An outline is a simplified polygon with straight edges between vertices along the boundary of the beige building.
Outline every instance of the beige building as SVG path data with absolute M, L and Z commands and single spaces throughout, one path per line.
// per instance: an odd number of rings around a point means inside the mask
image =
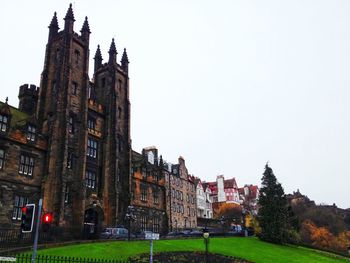
M 180 229 L 197 228 L 196 194 L 196 190 L 194 182 L 194 177 L 189 174 L 185 164 L 185 161 L 183 157 L 179 157 L 178 164 L 168 164 L 168 171 L 165 171 L 166 186 L 167 192 L 167 213 L 169 221 L 169 231 L 177 231 Z

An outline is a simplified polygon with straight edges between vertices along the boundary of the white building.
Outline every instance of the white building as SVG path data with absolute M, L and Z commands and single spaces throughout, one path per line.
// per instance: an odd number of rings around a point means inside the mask
M 199 178 L 196 178 L 195 181 L 196 188 L 197 206 L 197 217 L 204 218 L 213 218 L 212 204 L 211 191 L 209 188 L 204 186 Z

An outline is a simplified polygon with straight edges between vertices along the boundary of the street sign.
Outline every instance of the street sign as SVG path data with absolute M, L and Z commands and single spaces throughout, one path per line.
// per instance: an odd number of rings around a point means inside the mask
M 146 233 L 145 235 L 145 239 L 148 240 L 159 240 L 159 234 L 157 233 Z

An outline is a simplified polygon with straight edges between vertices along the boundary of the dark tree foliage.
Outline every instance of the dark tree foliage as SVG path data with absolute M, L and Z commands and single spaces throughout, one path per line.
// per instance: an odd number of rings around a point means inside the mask
M 264 173 L 262 179 L 262 185 L 260 189 L 259 202 L 259 207 L 258 220 L 262 231 L 260 235 L 260 238 L 265 241 L 281 244 L 287 241 L 288 217 L 287 201 L 285 196 L 284 191 L 280 183 L 278 183 L 276 178 L 271 168 L 266 164 Z

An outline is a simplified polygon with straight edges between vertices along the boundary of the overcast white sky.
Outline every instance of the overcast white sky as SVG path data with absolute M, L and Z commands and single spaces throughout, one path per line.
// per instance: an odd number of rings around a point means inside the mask
M 297 189 L 319 203 L 335 204 L 344 208 L 350 207 L 350 18 L 350 1 L 329 0 L 255 1 L 156 0 L 110 1 L 77 0 L 73 3 L 75 18 L 75 31 L 79 33 L 85 16 L 88 16 L 91 32 L 90 58 L 92 63 L 97 44 L 101 45 L 102 54 L 106 61 L 111 39 L 115 38 L 120 60 L 123 47 L 127 48 L 130 64 L 133 148 L 138 151 L 147 146 L 156 145 L 166 161 L 175 163 L 180 154 L 185 158 L 189 172 L 207 181 L 215 180 L 217 174 L 224 174 L 226 179 L 235 177 L 239 186 L 251 183 L 260 185 L 265 163 L 269 161 L 271 167 L 287 193 Z M 56 10 L 61 29 L 70 1 L 26 1 L 12 0 L 1 2 L 0 19 L 1 40 L 0 45 L 0 100 L 4 101 L 7 95 L 11 105 L 18 106 L 18 87 L 27 82 L 39 85 L 48 33 L 48 26 Z

